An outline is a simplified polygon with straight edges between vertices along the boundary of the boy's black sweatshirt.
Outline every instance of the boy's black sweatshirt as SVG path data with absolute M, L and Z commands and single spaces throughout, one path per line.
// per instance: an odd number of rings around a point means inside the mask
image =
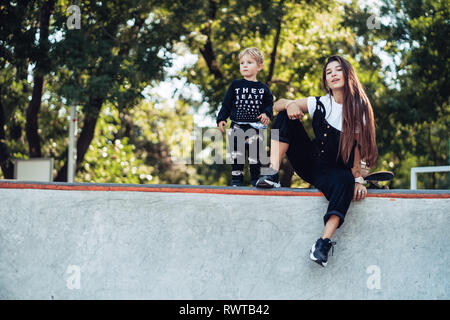
M 234 80 L 228 89 L 225 96 L 220 110 L 217 117 L 217 124 L 221 121 L 226 121 L 229 116 L 232 121 L 239 122 L 260 122 L 257 118 L 260 114 L 265 113 L 271 120 L 273 116 L 273 96 L 267 85 L 259 81 L 251 81 L 244 79 Z

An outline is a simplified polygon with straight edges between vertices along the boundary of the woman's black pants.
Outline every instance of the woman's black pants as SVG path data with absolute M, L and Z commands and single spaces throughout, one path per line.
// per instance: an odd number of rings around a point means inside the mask
M 325 225 L 331 215 L 337 215 L 340 219 L 339 228 L 343 223 L 348 209 L 353 198 L 355 182 L 350 168 L 342 167 L 335 165 L 334 159 L 325 159 L 320 157 L 320 148 L 312 142 L 304 128 L 303 124 L 298 120 L 290 120 L 285 111 L 279 113 L 273 123 L 272 130 L 279 129 L 279 136 L 278 141 L 290 144 L 287 152 L 287 156 L 294 170 L 302 179 L 311 184 L 321 191 L 329 202 L 327 211 L 323 218 Z M 272 133 L 272 140 L 274 136 Z

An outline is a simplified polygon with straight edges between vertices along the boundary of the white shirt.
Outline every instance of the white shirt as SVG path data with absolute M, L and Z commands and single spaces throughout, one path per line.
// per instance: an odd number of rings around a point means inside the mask
M 340 131 L 342 131 L 342 104 L 338 104 L 332 95 L 330 100 L 330 94 L 320 97 L 320 101 L 321 101 L 325 108 L 325 119 L 331 126 Z M 308 111 L 312 118 L 316 109 L 316 98 L 311 96 L 307 98 Z
M 257 129 L 265 129 L 268 127 L 260 122 L 236 122 L 235 120 L 235 123 L 240 124 L 244 124 L 249 125 L 254 128 Z

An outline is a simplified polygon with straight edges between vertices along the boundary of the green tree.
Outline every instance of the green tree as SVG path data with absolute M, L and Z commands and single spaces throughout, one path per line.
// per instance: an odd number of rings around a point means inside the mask
M 41 142 L 39 138 L 37 116 L 40 110 L 45 74 L 49 72 L 51 64 L 49 57 L 49 34 L 50 30 L 49 21 L 56 1 L 7 1 L 0 4 L 0 50 L 0 63 L 2 79 L 0 86 L 0 160 L 3 173 L 6 178 L 13 178 L 13 172 L 11 153 L 15 151 L 10 147 L 18 147 L 23 152 L 22 146 L 16 143 L 20 141 L 25 142 L 21 139 L 23 127 L 25 129 L 30 157 L 41 157 Z M 33 80 L 30 84 L 27 80 L 27 70 L 30 65 L 34 66 Z M 8 124 L 9 130 L 9 140 L 5 128 Z M 22 116 L 17 116 L 16 112 L 21 113 L 25 118 L 25 122 Z
M 192 168 L 172 161 L 176 154 L 174 144 L 180 140 L 171 138 L 180 126 L 184 128 L 185 133 L 189 134 L 193 129 L 193 122 L 192 115 L 188 113 L 189 107 L 180 101 L 173 107 L 163 103 L 158 106 L 150 102 L 142 102 L 136 105 L 132 109 L 119 111 L 116 107 L 110 104 L 105 106 L 100 114 L 94 137 L 85 156 L 85 160 L 77 175 L 77 181 L 96 182 L 145 184 L 150 183 L 180 183 L 185 184 L 189 183 L 196 184 L 198 181 L 190 181 Z M 188 150 L 191 144 L 189 140 L 183 147 Z
M 0 16 L 1 20 L 0 31 L 1 39 L 6 39 L 0 43 L 2 73 L 5 79 L 0 86 L 0 158 L 3 175 L 7 178 L 12 178 L 12 156 L 31 157 L 49 156 L 41 149 L 57 151 L 55 155 L 57 171 L 55 181 L 66 181 L 67 169 L 67 148 L 59 148 L 66 144 L 60 128 L 66 129 L 60 114 L 71 105 L 80 105 L 80 133 L 77 144 L 77 168 L 81 167 L 84 157 L 93 138 L 100 111 L 105 104 L 112 104 L 119 110 L 129 110 L 141 99 L 144 87 L 155 84 L 164 77 L 164 67 L 170 64 L 169 52 L 183 30 L 172 21 L 183 12 L 170 9 L 173 4 L 162 1 L 143 1 L 136 0 L 103 2 L 99 1 L 81 1 L 81 30 L 68 30 L 66 24 L 68 15 L 66 11 L 71 2 L 61 1 L 2 1 Z M 18 140 L 24 141 L 22 131 L 25 126 L 27 147 L 16 145 Z M 48 130 L 44 127 L 55 121 L 59 122 L 59 127 Z M 33 82 L 26 81 L 28 69 L 32 69 Z M 42 117 L 42 101 L 46 106 L 47 115 Z M 48 147 L 49 142 L 57 145 L 57 149 Z
M 450 29 L 449 1 L 429 0 L 423 1 L 385 0 L 380 7 L 380 14 L 377 18 L 380 23 L 380 29 L 369 30 L 366 23 L 369 16 L 373 14 L 367 8 L 351 5 L 346 8 L 346 25 L 351 27 L 355 33 L 364 38 L 366 42 L 378 47 L 380 54 L 389 55 L 394 63 L 384 69 L 386 88 L 375 97 L 377 108 L 375 114 L 378 125 L 377 136 L 380 152 L 380 163 L 394 169 L 396 177 L 390 186 L 398 188 L 409 188 L 410 168 L 416 166 L 447 165 L 449 160 L 449 96 L 449 50 L 450 44 L 448 36 Z M 421 175 L 424 183 L 421 187 L 434 188 L 449 188 L 448 174 Z
M 191 83 L 198 85 L 210 107 L 210 114 L 216 115 L 226 90 L 233 79 L 240 78 L 238 63 L 238 53 L 246 47 L 257 46 L 262 50 L 266 58 L 265 66 L 258 76 L 259 80 L 267 83 L 275 97 L 298 98 L 322 94 L 321 84 L 322 69 L 327 57 L 336 54 L 344 55 L 353 63 L 361 80 L 368 90 L 369 96 L 376 96 L 384 90 L 382 77 L 378 72 L 381 66 L 381 59 L 363 42 L 358 42 L 359 38 L 350 26 L 344 24 L 344 6 L 338 2 L 312 1 L 205 1 L 192 12 L 192 19 L 185 19 L 185 28 L 191 31 L 185 40 L 192 52 L 198 52 L 202 58 L 193 66 L 186 68 L 182 74 Z M 282 186 L 290 186 L 294 170 L 285 159 L 281 169 Z M 295 177 L 294 185 L 308 186 Z

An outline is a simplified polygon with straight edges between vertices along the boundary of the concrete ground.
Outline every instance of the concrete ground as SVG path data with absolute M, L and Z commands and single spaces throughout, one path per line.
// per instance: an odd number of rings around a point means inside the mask
M 107 185 L 54 183 L 40 184 L 0 180 L 0 299 L 273 299 L 450 299 L 450 191 L 371 190 L 368 198 L 351 205 L 344 224 L 335 234 L 336 247 L 327 267 L 323 268 L 309 260 L 309 249 L 322 232 L 324 214 L 329 203 L 317 190 L 283 189 L 268 192 L 249 188 L 216 187 Z

